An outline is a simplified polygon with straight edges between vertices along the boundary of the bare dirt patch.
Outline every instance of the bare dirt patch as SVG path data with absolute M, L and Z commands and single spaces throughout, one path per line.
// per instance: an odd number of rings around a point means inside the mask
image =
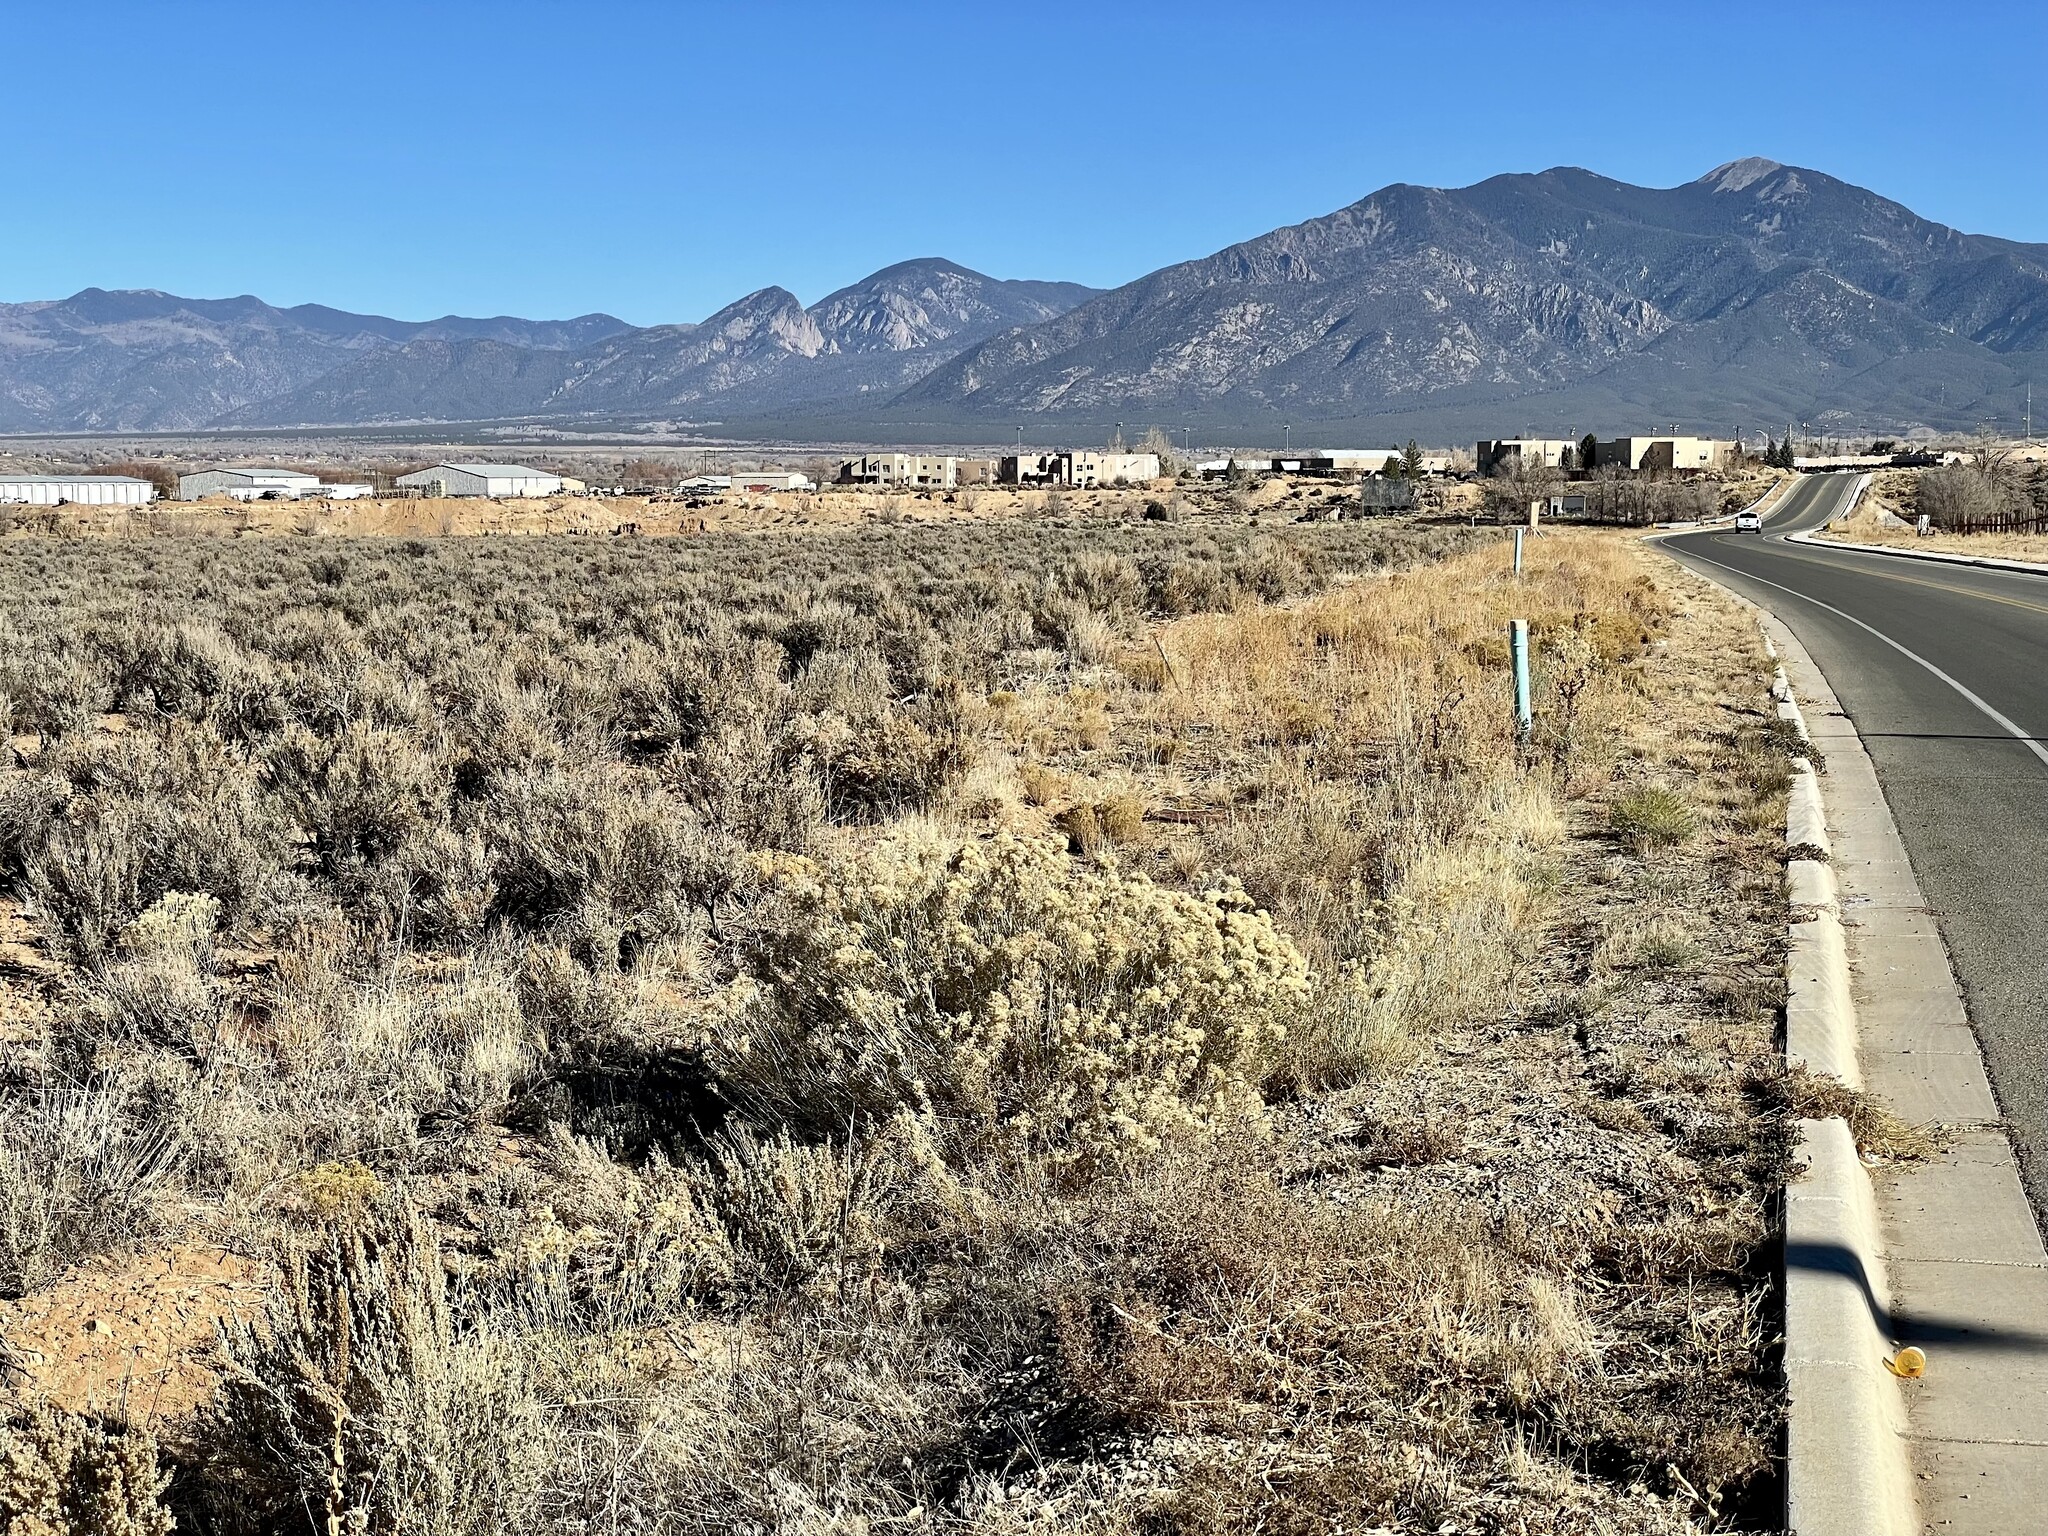
M 269 1288 L 262 1267 L 243 1257 L 215 1249 L 182 1245 L 146 1255 L 95 1263 L 47 1289 L 0 1305 L 0 1365 L 6 1366 L 8 1391 L 23 1400 L 47 1400 L 75 1413 L 117 1417 L 154 1427 L 184 1417 L 212 1398 L 219 1376 L 212 1360 L 218 1326 L 261 1314 Z

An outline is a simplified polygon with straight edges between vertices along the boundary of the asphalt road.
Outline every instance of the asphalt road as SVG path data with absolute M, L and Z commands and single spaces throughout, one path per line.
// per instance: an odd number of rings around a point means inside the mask
M 2037 1219 L 2048 1213 L 2048 578 L 1788 543 L 1783 534 L 1818 527 L 1848 498 L 1855 477 L 1808 476 L 1758 535 L 1709 530 L 1662 540 L 1662 549 L 1772 611 L 1798 636 L 1828 679 L 1866 744 L 1926 899 L 1933 906 L 1985 1054 L 1992 1087 L 2012 1133 Z

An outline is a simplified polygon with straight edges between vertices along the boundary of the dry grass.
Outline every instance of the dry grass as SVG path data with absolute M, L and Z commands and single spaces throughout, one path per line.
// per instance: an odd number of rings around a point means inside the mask
M 2048 534 L 2000 533 L 1959 534 L 1936 528 L 1924 537 L 1915 532 L 1917 471 L 1879 474 L 1853 514 L 1831 524 L 1821 537 L 1845 541 L 1909 547 L 1925 551 L 2048 564 Z
M 9 1087 L 5 1237 L 16 1288 L 41 1284 L 88 1252 L 204 1234 L 277 1261 L 268 1323 L 230 1328 L 223 1391 L 174 1441 L 180 1515 L 227 1534 L 297 1528 L 842 1532 L 939 1523 L 977 1532 L 1405 1529 L 1657 1533 L 1768 1526 L 1774 1506 L 1768 1191 L 1787 1160 L 1792 1097 L 1771 1088 L 1784 751 L 1763 708 L 1764 661 L 1737 614 L 1653 552 L 1591 533 L 1539 539 L 1518 581 L 1497 544 L 1431 530 L 1309 529 L 1283 540 L 1133 519 L 1114 537 L 1046 512 L 945 543 L 893 531 L 593 551 L 569 541 L 429 550 L 140 546 L 131 564 L 64 546 L 10 546 L 12 765 L 0 781 L 0 872 L 31 900 L 48 969 L 39 1036 L 8 1045 L 9 1083 L 106 1096 L 97 1120 Z M 1540 731 L 1518 744 L 1507 711 L 1508 618 L 1534 622 Z

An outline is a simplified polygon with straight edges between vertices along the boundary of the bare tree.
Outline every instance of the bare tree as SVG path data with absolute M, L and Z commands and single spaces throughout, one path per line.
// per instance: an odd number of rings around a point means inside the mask
M 1919 476 L 1914 499 L 1916 511 L 1927 515 L 1937 528 L 1957 528 L 2013 509 L 2010 503 L 2018 498 L 2006 496 L 1998 479 L 1977 465 L 1958 464 L 1925 471 Z
M 1157 426 L 1148 430 L 1144 438 L 1137 446 L 1136 452 L 1154 454 L 1158 456 L 1163 475 L 1178 475 L 1183 467 L 1181 456 L 1166 433 Z
M 1531 503 L 1554 496 L 1563 481 L 1557 468 L 1544 464 L 1540 455 L 1517 454 L 1497 466 L 1482 488 L 1483 506 L 1498 521 L 1518 521 L 1526 517 Z

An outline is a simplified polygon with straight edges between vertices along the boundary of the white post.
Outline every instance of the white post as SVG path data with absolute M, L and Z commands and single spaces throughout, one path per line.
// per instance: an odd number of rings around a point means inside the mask
M 1523 569 L 1524 542 L 1525 530 L 1519 527 L 1514 530 L 1512 572 L 1519 576 Z

